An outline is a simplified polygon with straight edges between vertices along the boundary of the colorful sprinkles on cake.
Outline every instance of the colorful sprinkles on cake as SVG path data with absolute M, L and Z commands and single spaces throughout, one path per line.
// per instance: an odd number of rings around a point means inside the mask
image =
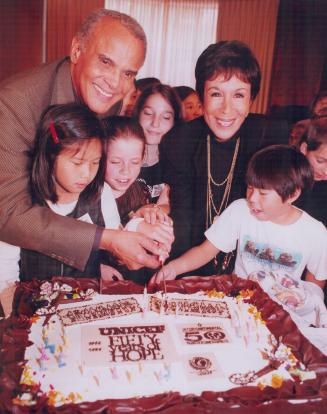
M 143 319 L 145 313 L 153 314 L 151 306 L 156 307 L 157 318 L 163 318 L 162 325 L 168 320 L 174 320 L 174 324 L 180 323 L 178 316 L 182 320 L 189 316 L 201 317 L 201 308 L 206 311 L 209 317 L 216 318 L 220 314 L 224 314 L 225 324 L 232 331 L 234 345 L 245 343 L 244 351 L 261 353 L 262 357 L 259 361 L 255 361 L 258 365 L 254 371 L 246 370 L 229 374 L 224 374 L 226 383 L 231 378 L 235 380 L 234 384 L 256 386 L 262 389 L 268 386 L 277 389 L 283 386 L 284 381 L 293 377 L 302 380 L 314 377 L 314 373 L 306 371 L 304 366 L 297 360 L 291 350 L 281 342 L 281 338 L 277 339 L 270 335 L 267 342 L 266 326 L 257 307 L 248 302 L 255 292 L 250 289 L 240 290 L 236 299 L 214 289 L 194 295 L 184 297 L 178 294 L 162 293 L 155 295 L 148 295 L 146 287 L 138 299 Z M 126 392 L 133 392 L 136 388 L 140 397 L 139 385 L 142 379 L 147 377 L 147 381 L 160 392 L 167 384 L 167 389 L 174 381 L 177 370 L 175 364 L 181 361 L 173 359 L 172 365 L 164 361 L 150 367 L 146 363 L 136 362 L 127 369 L 119 366 L 99 366 L 99 370 L 85 366 L 85 360 L 77 358 L 72 365 L 65 352 L 68 347 L 68 336 L 74 345 L 71 326 L 64 329 L 58 315 L 54 315 L 50 324 L 43 326 L 40 337 L 42 345 L 37 347 L 38 355 L 34 360 L 40 368 L 37 373 L 26 363 L 20 383 L 32 387 L 40 393 L 41 381 L 44 385 L 43 392 L 47 397 L 51 406 L 58 406 L 69 403 L 76 403 L 84 401 L 89 401 L 89 397 L 93 398 L 92 394 L 100 393 L 101 398 L 105 383 L 110 389 L 117 388 L 125 388 L 120 385 L 125 383 Z M 70 363 L 81 380 L 80 392 L 70 391 L 67 384 L 65 389 L 60 389 L 60 383 L 56 381 L 61 374 L 59 370 L 65 374 L 69 371 Z M 46 295 L 53 300 L 55 292 L 62 292 L 66 290 L 65 297 L 69 299 L 80 299 L 83 295 L 79 289 L 69 290 L 69 285 L 59 284 L 53 286 L 46 282 L 42 291 L 42 295 Z M 25 390 L 17 398 L 17 404 L 24 405 L 32 405 L 35 398 L 36 392 L 30 394 Z M 135 337 L 129 339 L 129 345 L 141 346 L 138 337 L 142 333 L 134 331 Z M 88 309 L 100 309 L 96 299 Z M 53 379 L 48 371 L 52 370 L 56 371 L 57 378 Z M 201 300 L 201 294 L 206 296 L 211 300 Z M 220 308 L 221 304 L 226 304 L 227 310 Z M 150 303 L 154 296 L 158 303 Z M 40 317 L 36 317 L 34 323 L 40 322 Z M 264 363 L 261 359 L 266 360 L 267 364 L 261 368 Z M 48 364 L 50 359 L 52 364 L 50 370 Z M 139 323 L 143 327 L 145 319 Z M 149 325 L 154 324 L 148 315 L 150 321 Z M 52 330 L 57 331 L 54 335 Z M 174 318 L 169 317 L 174 314 Z

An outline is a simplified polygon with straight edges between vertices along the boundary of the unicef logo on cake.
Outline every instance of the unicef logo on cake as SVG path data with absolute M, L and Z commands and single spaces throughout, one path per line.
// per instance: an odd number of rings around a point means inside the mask
M 208 375 L 212 373 L 212 363 L 210 359 L 205 357 L 198 356 L 191 358 L 189 361 L 190 366 L 196 371 L 198 375 Z

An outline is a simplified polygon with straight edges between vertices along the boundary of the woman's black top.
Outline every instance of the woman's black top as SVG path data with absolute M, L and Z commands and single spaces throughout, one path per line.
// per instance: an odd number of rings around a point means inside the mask
M 174 221 L 175 240 L 170 258 L 177 257 L 190 248 L 199 244 L 205 239 L 204 233 L 206 229 L 207 181 L 207 137 L 209 133 L 211 140 L 211 174 L 215 181 L 220 182 L 226 177 L 229 172 L 237 138 L 240 137 L 240 144 L 230 194 L 227 205 L 236 199 L 244 197 L 246 189 L 245 178 L 247 163 L 251 155 L 258 149 L 271 144 L 287 144 L 288 136 L 288 123 L 283 121 L 268 120 L 265 116 L 257 114 L 250 114 L 234 137 L 225 142 L 218 142 L 202 117 L 173 128 L 163 139 L 160 146 L 160 162 L 163 173 L 163 179 L 170 187 L 171 216 Z M 227 270 L 222 268 L 223 255 L 219 256 L 217 265 L 213 262 L 193 273 L 205 275 L 225 273 L 233 269 L 233 261 Z M 219 188 L 212 187 L 214 194 L 214 204 L 219 207 L 225 187 Z

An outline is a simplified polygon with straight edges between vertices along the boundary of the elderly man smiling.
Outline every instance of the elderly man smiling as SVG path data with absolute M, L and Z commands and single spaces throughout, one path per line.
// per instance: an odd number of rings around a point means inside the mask
M 43 111 L 50 105 L 75 101 L 84 103 L 93 111 L 102 116 L 118 113 L 121 107 L 121 101 L 132 87 L 136 74 L 144 62 L 146 51 L 146 38 L 142 27 L 131 17 L 115 11 L 101 9 L 91 14 L 85 21 L 72 41 L 71 56 L 58 61 L 46 64 L 3 81 L 0 86 L 0 239 L 11 244 L 38 251 L 79 269 L 83 270 L 92 249 L 104 249 L 115 255 L 130 268 L 135 269 L 145 266 L 154 268 L 159 265 L 157 257 L 161 252 L 159 246 L 153 241 L 140 234 L 117 230 L 101 229 L 94 225 L 54 214 L 50 209 L 32 204 L 29 188 L 29 174 L 30 154 L 33 149 L 36 125 Z

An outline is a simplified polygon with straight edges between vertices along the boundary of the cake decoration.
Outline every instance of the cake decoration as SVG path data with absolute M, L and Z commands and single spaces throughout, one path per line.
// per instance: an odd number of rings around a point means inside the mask
M 71 308 L 58 311 L 58 314 L 62 321 L 65 326 L 84 323 L 88 323 L 93 321 L 105 319 L 110 318 L 114 318 L 132 314 L 137 313 L 141 313 L 142 309 L 137 301 L 133 298 L 128 298 L 126 299 L 113 301 L 100 303 L 78 307 Z
M 214 353 L 204 352 L 187 355 L 185 358 L 185 369 L 187 380 L 191 382 L 196 384 L 200 381 L 216 381 L 225 377 L 225 376 L 218 363 Z
M 44 324 L 45 324 L 49 321 L 51 317 L 56 311 L 59 304 L 91 300 L 95 294 L 94 290 L 90 288 L 85 290 L 85 291 L 78 288 L 74 288 L 66 283 L 62 283 L 56 282 L 52 283 L 48 281 L 44 281 L 40 286 L 39 295 L 35 295 L 32 301 L 36 316 L 37 315 L 43 316 L 47 315 Z
M 98 326 L 94 327 L 87 326 L 82 328 L 81 336 L 82 340 L 82 359 L 84 366 L 110 366 L 111 363 L 136 362 L 146 363 L 146 362 L 167 360 L 169 352 L 171 353 L 173 349 L 169 344 L 171 339 L 165 325 L 158 325 L 115 326 L 105 327 Z
M 51 413 L 70 412 L 86 413 L 107 411 L 116 414 L 129 410 L 136 412 L 220 412 L 249 414 L 260 407 L 261 412 L 286 412 L 290 408 L 296 408 L 296 412 L 324 412 L 327 403 L 324 376 L 326 359 L 298 330 L 288 314 L 253 282 L 241 280 L 233 277 L 199 278 L 166 283 L 166 291 L 157 297 L 164 302 L 185 300 L 201 302 L 207 298 L 216 303 L 226 303 L 230 317 L 205 316 L 175 313 L 155 312 L 145 305 L 145 297 L 152 298 L 153 292 L 131 296 L 132 284 L 128 282 L 111 284 L 114 296 L 102 298 L 96 294 L 88 304 L 93 305 L 133 298 L 139 303 L 139 312 L 125 315 L 119 318 L 97 319 L 87 324 L 64 325 L 59 315 L 60 311 L 77 308 L 72 304 L 59 304 L 56 313 L 44 327 L 45 316 L 27 318 L 22 314 L 0 322 L 0 337 L 10 353 L 0 353 L 1 412 L 34 412 Z M 97 365 L 92 360 L 88 366 L 81 356 L 84 331 L 85 345 L 91 349 L 101 348 L 97 336 L 101 336 L 103 344 L 116 346 L 125 361 L 113 362 Z M 16 297 L 23 299 L 40 296 L 40 282 L 19 285 Z M 96 287 L 94 282 L 67 279 L 64 283 L 84 291 L 91 286 Z M 147 359 L 146 353 L 153 349 L 153 344 L 157 345 L 165 359 Z M 20 383 L 6 380 L 11 376 L 13 354 L 17 362 L 16 369 Z M 137 360 L 141 354 L 134 353 L 143 347 L 145 359 Z M 20 309 L 27 311 L 28 300 L 24 300 Z M 168 348 L 161 344 L 168 337 Z M 96 336 L 92 333 L 93 328 L 99 332 Z M 133 353 L 126 352 L 125 344 Z M 224 333 L 228 341 L 222 341 Z M 247 290 L 253 293 L 243 295 Z M 99 351 L 91 351 L 95 356 Z M 40 359 L 44 367 L 41 371 Z M 19 371 L 24 368 L 22 376 Z
M 167 299 L 164 297 L 151 295 L 150 300 L 149 309 L 155 312 L 159 313 L 163 313 L 167 315 L 185 315 L 194 316 L 211 317 L 230 318 L 229 308 L 225 302 L 221 302 L 205 300 L 183 299 Z
M 180 335 L 182 343 L 189 345 L 204 345 L 224 343 L 229 342 L 227 335 L 225 331 L 222 326 L 218 325 L 204 324 L 191 325 L 187 324 L 188 325 L 179 325 L 176 327 Z

